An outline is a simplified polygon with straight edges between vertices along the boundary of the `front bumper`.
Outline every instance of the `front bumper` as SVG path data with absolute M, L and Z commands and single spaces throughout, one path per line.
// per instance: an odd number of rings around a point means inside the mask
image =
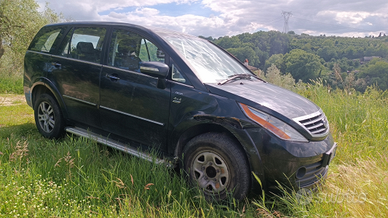
M 280 139 L 261 128 L 246 129 L 248 133 L 254 142 L 259 154 L 266 184 L 266 188 L 271 189 L 278 187 L 280 184 L 291 188 L 297 190 L 304 188 L 312 189 L 321 183 L 322 179 L 326 178 L 328 170 L 328 167 L 335 155 L 337 145 L 330 134 L 323 141 L 311 141 L 307 143 L 286 141 Z
M 319 184 L 321 180 L 326 178 L 329 166 L 329 165 L 334 157 L 336 152 L 337 146 L 336 142 L 334 144 L 330 150 L 323 154 L 322 159 L 321 161 L 306 166 L 302 166 L 296 171 L 295 175 L 296 179 L 295 181 L 298 188 L 305 188 L 309 189 L 313 188 Z

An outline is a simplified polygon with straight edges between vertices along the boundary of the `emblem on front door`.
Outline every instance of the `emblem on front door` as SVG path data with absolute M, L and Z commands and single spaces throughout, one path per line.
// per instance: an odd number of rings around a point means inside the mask
M 181 98 L 175 97 L 174 97 L 172 102 L 175 103 L 180 104 L 181 102 Z

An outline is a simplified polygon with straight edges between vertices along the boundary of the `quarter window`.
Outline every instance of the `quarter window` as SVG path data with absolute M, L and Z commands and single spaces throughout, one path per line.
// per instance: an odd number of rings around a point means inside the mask
M 57 27 L 53 28 L 42 28 L 42 29 L 37 35 L 34 39 L 29 49 L 34 51 L 45 52 L 50 52 L 53 47 L 54 43 L 58 37 L 62 35 L 64 30 L 64 28 L 60 28 Z
M 183 83 L 186 83 L 186 79 L 184 77 L 180 72 L 179 69 L 174 65 L 176 64 L 172 64 L 172 71 L 171 69 L 172 74 L 171 76 L 172 80 Z

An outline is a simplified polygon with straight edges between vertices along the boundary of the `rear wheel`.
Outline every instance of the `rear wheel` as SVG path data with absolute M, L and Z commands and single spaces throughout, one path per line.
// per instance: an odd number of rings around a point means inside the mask
M 184 170 L 187 172 L 192 183 L 201 189 L 208 200 L 222 200 L 226 198 L 230 192 L 233 197 L 240 200 L 245 198 L 250 187 L 250 179 L 249 166 L 243 151 L 233 140 L 221 133 L 207 133 L 198 136 L 189 141 L 183 152 L 184 154 Z
M 38 98 L 35 104 L 34 109 L 34 114 L 36 125 L 39 131 L 44 137 L 51 138 L 57 138 L 61 137 L 64 133 L 64 122 L 61 111 L 55 99 L 51 96 L 47 94 L 41 94 Z

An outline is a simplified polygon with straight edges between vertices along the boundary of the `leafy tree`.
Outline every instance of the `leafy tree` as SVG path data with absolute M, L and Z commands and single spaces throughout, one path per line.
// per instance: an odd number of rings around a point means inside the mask
M 355 46 L 349 46 L 345 51 L 345 55 L 348 59 L 352 59 L 356 57 L 357 51 L 354 47 Z
M 197 37 L 202 38 L 206 40 L 211 41 L 211 42 L 215 40 L 213 37 L 209 36 L 210 37 L 199 36 Z
M 341 59 L 333 59 L 329 62 L 326 63 L 326 67 L 331 70 L 334 66 L 336 64 L 339 66 L 340 70 L 340 72 L 346 72 L 348 73 L 354 70 L 361 65 L 359 60 L 349 60 L 348 58 L 344 57 Z
M 337 45 L 338 44 L 337 40 L 335 43 L 334 39 L 336 38 L 331 38 L 329 39 L 325 39 L 322 44 L 323 47 L 327 46 L 328 47 L 334 47 L 334 46 L 337 41 Z
M 318 77 L 319 73 L 324 69 L 324 67 L 321 62 L 319 56 L 312 54 L 300 49 L 295 49 L 284 55 L 285 72 L 289 72 L 293 76 L 295 80 L 301 80 L 305 82 Z
M 43 13 L 38 12 L 39 6 L 34 0 L 0 0 L 0 63 L 0 67 L 4 67 L 5 62 L 15 68 L 15 66 L 20 70 L 25 51 L 30 42 L 38 30 L 44 25 L 48 23 L 58 21 L 60 17 L 46 6 Z M 8 71 L 11 75 L 15 69 Z M 7 61 L 3 60 L 6 56 Z
M 329 46 L 325 46 L 322 48 L 318 49 L 318 55 L 326 61 L 330 61 L 332 58 L 336 58 L 337 56 L 337 50 L 336 52 L 335 47 Z
M 362 47 L 358 47 L 357 50 L 356 57 L 359 57 L 360 58 L 364 56 L 364 48 Z
M 356 80 L 355 83 L 355 87 L 354 87 L 357 91 L 364 92 L 366 90 L 367 86 L 366 82 L 364 78 L 360 78 Z
M 269 34 L 270 48 L 269 53 L 271 57 L 274 54 L 283 54 L 287 52 L 288 51 L 289 37 L 288 35 L 280 33 L 281 32 L 275 31 L 270 31 Z
M 217 44 L 225 49 L 232 48 L 237 48 L 241 47 L 241 43 L 242 44 L 239 38 L 235 36 L 234 37 L 224 36 L 226 37 L 222 37 L 218 39 L 217 38 L 216 44 Z
M 256 52 L 250 47 L 246 46 L 248 47 L 237 48 L 233 48 L 227 49 L 227 51 L 234 55 L 234 56 L 242 62 L 244 62 L 246 58 L 247 59 L 249 60 L 249 64 L 253 66 L 258 65 L 260 62 L 259 57 L 256 56 Z
M 365 55 L 368 56 L 373 56 L 375 54 L 375 50 L 377 50 L 373 47 L 367 47 L 365 51 Z
M 249 56 L 252 58 L 248 58 L 251 66 L 259 67 L 264 68 L 265 61 L 274 54 L 285 54 L 288 50 L 289 43 L 290 39 L 295 36 L 288 34 L 284 34 L 277 31 L 270 31 L 268 32 L 260 31 L 253 34 L 248 33 L 244 33 L 236 36 L 228 37 L 222 37 L 214 41 L 217 44 L 230 52 L 241 60 L 242 52 L 241 48 L 245 48 L 249 50 L 245 56 Z M 256 53 L 254 55 L 249 54 L 251 49 Z
M 376 53 L 377 55 L 384 58 L 388 57 L 388 46 L 386 44 L 382 44 L 378 49 Z
M 301 47 L 301 49 L 307 52 L 311 53 L 312 51 L 312 47 L 310 43 L 307 43 Z
M 373 59 L 366 69 L 363 70 L 365 71 L 361 73 L 360 77 L 365 78 L 366 82 L 368 86 L 373 85 L 378 85 L 380 89 L 384 90 L 388 89 L 388 63 L 377 59 Z
M 282 54 L 276 54 L 272 55 L 267 61 L 266 59 L 265 66 L 265 70 L 267 70 L 271 65 L 275 65 L 280 71 L 284 71 L 284 60 L 283 62 L 284 55 Z
M 293 89 L 295 85 L 295 81 L 291 74 L 287 73 L 289 74 L 282 75 L 279 69 L 273 64 L 267 69 L 267 72 L 265 76 L 265 80 L 275 85 L 280 86 L 287 89 L 291 90 Z

